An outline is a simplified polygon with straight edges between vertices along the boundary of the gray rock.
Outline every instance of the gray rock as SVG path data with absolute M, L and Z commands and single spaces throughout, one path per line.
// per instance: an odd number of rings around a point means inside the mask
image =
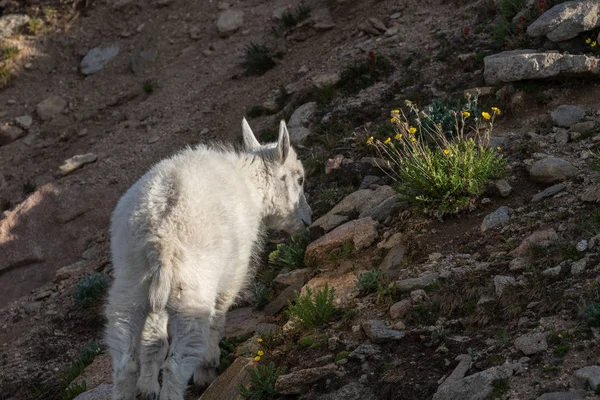
M 557 267 L 548 268 L 543 271 L 542 270 L 542 275 L 546 276 L 550 276 L 555 277 L 560 275 L 562 268 L 561 266 L 557 266 Z
M 287 306 L 289 301 L 293 301 L 295 298 L 295 291 L 300 292 L 304 285 L 302 282 L 298 282 L 293 284 L 282 291 L 275 299 L 265 306 L 263 310 L 265 314 L 270 316 L 275 315 L 282 311 Z
M 546 53 L 533 50 L 512 50 L 484 57 L 484 77 L 487 85 L 495 85 L 529 79 L 540 79 L 561 76 L 584 76 L 600 74 L 600 60 L 592 56 L 576 54 Z
M 65 161 L 59 168 L 59 172 L 61 176 L 65 176 L 82 167 L 87 164 L 92 163 L 96 161 L 98 157 L 92 153 L 87 153 L 89 154 L 76 155 Z
M 74 400 L 111 400 L 112 389 L 113 385 L 111 384 L 103 384 L 95 388 L 87 391 L 78 395 Z
M 130 68 L 132 72 L 136 75 L 143 73 L 147 67 L 155 62 L 158 56 L 157 51 L 153 50 L 144 50 L 133 54 L 130 58 Z
M 506 206 L 502 206 L 492 213 L 487 215 L 482 223 L 481 227 L 481 231 L 484 232 L 495 227 L 503 225 L 509 222 L 512 211 L 513 210 Z
M 520 271 L 525 270 L 525 269 L 529 263 L 529 262 L 526 258 L 518 257 L 510 261 L 509 265 L 509 269 L 512 271 Z
M 8 144 L 24 136 L 26 132 L 18 127 L 10 125 L 0 125 L 0 146 Z
M 90 75 L 98 72 L 113 58 L 119 53 L 120 47 L 118 44 L 114 44 L 104 47 L 97 47 L 89 51 L 86 55 L 81 62 L 80 67 L 80 71 L 85 75 Z
M 55 276 L 55 281 L 59 281 L 64 280 L 81 273 L 85 272 L 89 265 L 87 261 L 82 260 L 77 262 L 61 268 L 56 271 Z
M 359 188 L 360 189 L 367 189 L 372 185 L 377 183 L 381 178 L 377 176 L 372 175 L 368 175 L 363 178 L 363 180 Z
M 532 180 L 543 183 L 552 183 L 558 181 L 563 181 L 576 176 L 579 172 L 578 169 L 566 160 L 554 157 L 547 157 L 533 163 L 529 171 Z
M 334 392 L 323 395 L 319 395 L 319 400 L 376 400 L 377 398 L 373 393 L 371 388 L 367 388 L 358 382 L 352 382 L 342 387 Z M 314 397 L 308 397 L 307 399 Z
M 494 282 L 495 292 L 497 296 L 497 297 L 501 297 L 502 294 L 506 287 L 515 285 L 516 284 L 516 280 L 512 277 L 510 276 L 506 276 L 496 275 L 493 280 Z
M 384 221 L 395 212 L 400 209 L 406 206 L 406 203 L 399 202 L 406 197 L 400 194 L 395 195 L 390 197 L 375 207 L 371 209 L 365 211 L 360 214 L 359 218 L 371 217 L 373 219 L 380 222 Z
M 311 368 L 295 371 L 284 375 L 280 375 L 277 379 L 275 386 L 276 391 L 283 395 L 288 395 L 299 394 L 307 391 L 310 386 L 316 382 L 336 372 L 337 368 L 336 364 L 330 364 L 322 367 Z
M 55 116 L 60 113 L 66 108 L 67 104 L 66 100 L 58 96 L 52 96 L 47 98 L 41 102 L 36 106 L 36 112 L 39 118 L 43 121 L 49 120 Z
M 320 89 L 327 87 L 336 85 L 340 81 L 341 77 L 339 73 L 326 73 L 328 74 L 322 74 L 316 76 L 312 79 L 314 86 Z
M 587 389 L 588 384 L 593 391 L 596 391 L 600 389 L 600 366 L 596 365 L 592 365 L 576 370 L 573 375 L 571 381 L 571 386 L 577 388 L 583 389 Z
M 595 125 L 594 121 L 587 121 L 583 122 L 579 122 L 572 125 L 571 125 L 569 129 L 570 129 L 571 133 L 577 132 L 579 133 L 583 133 L 591 130 L 594 129 Z
M 28 15 L 22 14 L 8 14 L 0 17 L 0 38 L 8 38 L 12 36 L 29 23 L 31 19 Z
M 423 289 L 432 283 L 437 282 L 439 278 L 439 273 L 432 273 L 420 277 L 401 280 L 395 282 L 390 285 L 391 288 L 394 284 L 396 289 L 402 292 L 409 292 L 418 289 Z
M 566 189 L 566 185 L 562 183 L 560 183 L 549 187 L 533 196 L 531 200 L 533 202 L 538 202 L 545 199 L 549 197 L 551 197 L 561 192 Z
M 495 186 L 501 196 L 505 197 L 509 196 L 512 191 L 512 188 L 509 183 L 505 180 L 499 180 L 495 182 Z
M 287 125 L 290 136 L 290 140 L 292 144 L 302 143 L 307 136 L 311 133 L 309 129 L 311 120 L 316 110 L 316 102 L 310 102 L 302 105 L 295 110 L 291 116 Z
M 556 5 L 545 12 L 527 28 L 527 34 L 532 37 L 538 37 L 546 35 L 548 39 L 554 42 L 564 41 L 575 38 L 579 33 L 591 30 L 600 26 L 600 4 L 595 0 L 582 0 L 578 1 L 569 1 Z
M 367 358 L 377 355 L 382 351 L 378 345 L 371 343 L 367 342 L 362 344 L 357 347 L 350 353 L 348 357 L 353 359 L 357 359 L 363 361 Z
M 484 400 L 492 393 L 493 389 L 492 385 L 495 380 L 509 378 L 516 371 L 520 370 L 523 367 L 519 364 L 505 364 L 505 365 L 494 367 L 466 377 L 457 381 L 452 382 L 447 385 L 442 385 L 434 395 L 432 400 Z
M 406 246 L 402 244 L 399 244 L 392 247 L 388 252 L 386 256 L 379 267 L 380 271 L 385 274 L 391 274 L 402 266 L 405 259 L 407 250 Z
M 564 130 L 559 130 L 554 136 L 554 141 L 555 143 L 563 145 L 568 143 L 570 138 L 569 132 L 568 134 L 567 131 L 563 129 Z
M 548 347 L 546 336 L 544 333 L 535 333 L 531 334 L 526 334 L 521 336 L 516 339 L 514 343 L 515 347 L 526 355 L 530 355 L 545 351 Z
M 405 336 L 404 332 L 399 331 L 387 328 L 384 322 L 380 320 L 369 320 L 362 323 L 362 326 L 365 333 L 373 343 L 378 343 L 376 344 L 384 343 L 401 340 Z
M 536 400 L 575 400 L 584 399 L 587 393 L 583 390 L 579 390 L 575 391 L 563 392 L 558 392 L 546 393 L 536 398 Z
M 29 130 L 31 128 L 33 121 L 32 117 L 28 115 L 23 115 L 25 116 L 20 116 L 15 118 L 15 124 L 21 128 L 25 130 Z
M 301 282 L 304 284 L 312 273 L 314 269 L 308 268 L 303 268 L 301 269 L 293 270 L 287 273 L 279 273 L 277 277 L 272 281 L 275 283 L 287 286 L 292 285 L 296 283 Z
M 244 19 L 244 13 L 242 10 L 232 9 L 227 9 L 220 14 L 216 24 L 217 29 L 222 36 L 228 36 L 232 34 L 236 31 L 243 25 Z
M 452 383 L 463 379 L 466 374 L 470 368 L 472 363 L 472 357 L 467 354 L 456 356 L 455 360 L 460 362 L 455 368 L 451 374 L 445 379 L 438 389 L 439 389 Z
M 559 105 L 555 110 L 551 112 L 551 118 L 554 124 L 561 127 L 568 128 L 573 125 L 577 123 L 585 117 L 585 111 L 581 108 L 577 106 L 571 105 Z
M 390 316 L 394 320 L 403 318 L 412 308 L 412 304 L 410 300 L 408 299 L 404 299 L 392 305 L 389 310 Z
M 582 252 L 586 251 L 588 248 L 588 244 L 587 240 L 583 239 L 584 240 L 579 241 L 576 246 L 577 251 Z
M 574 275 L 578 275 L 584 272 L 587 265 L 587 260 L 584 258 L 580 260 L 573 262 L 571 268 L 571 274 Z

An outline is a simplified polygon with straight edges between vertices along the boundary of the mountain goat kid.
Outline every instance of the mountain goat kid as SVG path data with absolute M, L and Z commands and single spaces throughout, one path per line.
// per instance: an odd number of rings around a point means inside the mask
M 133 400 L 138 393 L 151 400 L 182 400 L 188 381 L 193 373 L 195 384 L 206 385 L 214 379 L 220 359 L 219 342 L 224 329 L 226 313 L 243 286 L 252 278 L 251 258 L 261 249 L 261 238 L 266 228 L 282 230 L 292 234 L 310 225 L 312 213 L 303 192 L 304 170 L 292 147 L 286 125 L 281 121 L 278 142 L 262 145 L 258 141 L 244 118 L 242 124 L 244 151 L 238 152 L 224 148 L 210 148 L 201 145 L 194 149 L 188 149 L 157 164 L 129 189 L 118 202 L 111 219 L 111 249 L 115 280 L 110 289 L 106 313 L 107 318 L 106 341 L 110 349 L 113 363 L 113 400 Z M 157 377 L 162 372 L 162 389 Z M 137 359 L 138 354 L 140 363 L 139 375 Z

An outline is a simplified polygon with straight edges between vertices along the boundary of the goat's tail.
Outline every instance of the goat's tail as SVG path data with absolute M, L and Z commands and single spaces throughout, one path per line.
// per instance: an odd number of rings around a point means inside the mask
M 173 262 L 173 250 L 162 247 L 153 252 L 155 256 L 150 264 L 152 274 L 150 279 L 149 296 L 149 302 L 151 311 L 156 312 L 165 309 L 170 296 L 174 269 Z

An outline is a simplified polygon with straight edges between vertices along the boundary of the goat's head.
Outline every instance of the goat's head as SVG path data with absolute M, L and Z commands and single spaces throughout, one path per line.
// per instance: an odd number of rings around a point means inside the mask
M 280 125 L 278 142 L 261 145 L 256 138 L 244 117 L 242 125 L 243 139 L 245 150 L 261 156 L 266 164 L 269 173 L 267 193 L 269 208 L 266 219 L 266 223 L 269 228 L 283 230 L 291 234 L 299 232 L 311 224 L 312 220 L 312 211 L 306 200 L 304 192 L 304 168 L 290 144 L 290 137 L 285 123 L 282 119 Z

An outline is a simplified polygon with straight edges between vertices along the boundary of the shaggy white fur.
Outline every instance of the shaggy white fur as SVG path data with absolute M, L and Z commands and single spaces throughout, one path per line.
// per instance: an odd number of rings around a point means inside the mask
M 106 339 L 113 359 L 114 400 L 133 400 L 138 391 L 148 399 L 181 400 L 192 373 L 196 384 L 206 385 L 215 378 L 220 354 L 219 343 L 224 327 L 226 312 L 243 287 L 253 277 L 252 258 L 261 249 L 263 228 L 279 229 L 294 233 L 310 225 L 312 213 L 303 193 L 304 169 L 291 145 L 286 125 L 281 121 L 278 142 L 261 146 L 244 118 L 242 123 L 244 150 L 239 153 L 225 147 L 213 148 L 202 146 L 186 150 L 157 164 L 129 189 L 119 201 L 111 218 L 111 248 L 115 279 L 110 289 L 106 313 L 108 320 Z M 162 389 L 157 378 L 162 367 Z

